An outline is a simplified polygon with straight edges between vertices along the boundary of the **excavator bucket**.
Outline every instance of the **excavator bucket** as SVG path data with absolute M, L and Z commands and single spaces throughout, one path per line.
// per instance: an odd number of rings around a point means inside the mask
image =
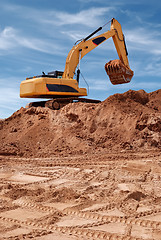
M 106 72 L 109 77 L 112 84 L 114 85 L 126 83 L 130 82 L 134 74 L 132 70 L 123 64 L 121 60 L 119 60 L 115 59 L 117 60 L 112 60 L 105 64 L 105 68 Z

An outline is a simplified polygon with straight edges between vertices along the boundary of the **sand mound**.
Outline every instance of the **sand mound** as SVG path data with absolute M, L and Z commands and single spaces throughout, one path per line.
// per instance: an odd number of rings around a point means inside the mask
M 47 108 L 40 108 L 42 107 L 28 109 L 22 108 L 7 119 L 0 121 L 0 132 L 1 136 L 0 143 L 0 154 L 6 155 L 35 156 L 44 157 L 59 154 L 74 154 L 91 153 L 96 151 L 128 149 L 137 149 L 161 148 L 161 89 L 151 93 L 146 93 L 144 90 L 136 91 L 131 90 L 122 94 L 116 94 L 108 98 L 103 102 L 98 104 L 86 103 L 72 103 L 57 111 L 54 111 Z

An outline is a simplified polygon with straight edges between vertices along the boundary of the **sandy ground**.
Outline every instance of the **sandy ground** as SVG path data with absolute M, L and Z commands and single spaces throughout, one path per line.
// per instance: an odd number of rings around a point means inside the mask
M 0 156 L 0 239 L 12 239 L 16 240 L 21 239 L 50 240 L 102 239 L 115 240 L 161 240 L 161 154 L 158 150 L 150 151 L 136 152 L 129 150 L 116 153 L 110 153 L 75 155 L 67 157 L 60 156 L 48 158 L 28 158 L 5 156 Z
M 85 240 L 103 239 L 114 240 L 161 240 L 161 107 L 161 89 L 151 93 L 147 93 L 143 90 L 135 91 L 131 90 L 122 94 L 116 94 L 97 104 L 89 103 L 71 103 L 57 111 L 46 108 L 22 108 L 7 119 L 0 120 L 0 239 L 18 240 L 23 239 L 48 240 L 74 240 L 78 239 Z

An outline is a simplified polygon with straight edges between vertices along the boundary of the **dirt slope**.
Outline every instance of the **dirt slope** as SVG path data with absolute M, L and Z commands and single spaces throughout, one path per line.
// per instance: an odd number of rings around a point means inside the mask
M 29 157 L 32 156 L 38 157 L 42 156 L 44 157 L 59 154 L 73 154 L 90 153 L 98 151 L 107 151 L 125 149 L 131 149 L 136 150 L 140 149 L 161 148 L 161 89 L 151 93 L 146 93 L 144 90 L 136 91 L 131 90 L 122 94 L 116 94 L 111 96 L 101 103 L 98 104 L 76 103 L 69 104 L 60 110 L 55 111 L 45 108 L 35 108 L 33 107 L 29 109 L 22 108 L 16 112 L 10 117 L 4 120 L 0 120 L 0 154 L 7 155 L 17 155 Z

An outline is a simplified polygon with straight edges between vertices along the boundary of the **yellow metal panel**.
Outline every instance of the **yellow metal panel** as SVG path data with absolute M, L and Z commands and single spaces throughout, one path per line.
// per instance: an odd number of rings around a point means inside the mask
M 39 78 L 34 78 L 27 80 L 21 82 L 20 89 L 20 97 L 39 98 L 53 98 L 57 96 L 81 96 L 87 96 L 87 92 L 85 88 L 79 88 L 78 86 L 78 82 L 74 79 L 67 79 L 53 78 L 41 77 Z M 48 91 L 46 84 L 56 84 L 61 86 L 62 85 L 68 86 L 73 88 L 78 92 L 64 92 Z
M 33 94 L 34 92 L 34 86 L 32 82 L 30 82 L 22 81 L 20 85 L 20 97 L 25 97 Z
M 37 79 L 33 81 L 35 88 L 35 93 L 41 95 L 46 93 L 46 79 L 42 77 L 41 78 L 37 78 Z

